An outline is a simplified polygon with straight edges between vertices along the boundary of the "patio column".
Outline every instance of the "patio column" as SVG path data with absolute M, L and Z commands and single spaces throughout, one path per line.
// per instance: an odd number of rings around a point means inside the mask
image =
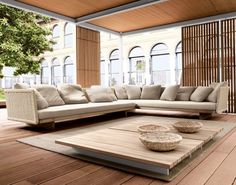
M 100 34 L 99 32 L 77 26 L 76 29 L 76 69 L 77 73 L 76 81 L 77 83 L 82 85 L 82 87 L 89 87 L 92 85 L 100 85 Z
M 122 34 L 120 34 L 119 39 L 119 54 L 120 66 L 121 64 L 120 69 L 121 69 L 120 72 L 120 77 L 119 81 L 121 85 L 122 84 L 124 83 L 124 65 L 123 50 L 123 38 Z

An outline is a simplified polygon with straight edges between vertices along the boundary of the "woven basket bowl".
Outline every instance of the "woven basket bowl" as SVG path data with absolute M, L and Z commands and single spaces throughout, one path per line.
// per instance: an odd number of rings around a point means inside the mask
M 169 133 L 149 133 L 141 135 L 140 134 L 139 140 L 149 149 L 155 151 L 170 151 L 175 149 L 182 139 L 182 136 L 178 135 L 179 134 Z
M 200 122 L 196 121 L 180 121 L 173 124 L 174 129 L 175 127 L 179 132 L 188 133 L 194 133 L 200 130 L 200 128 L 204 125 Z
M 138 130 L 140 134 L 154 133 L 163 132 L 167 132 L 171 130 L 167 127 L 156 124 L 146 124 L 148 125 L 143 125 L 138 127 Z

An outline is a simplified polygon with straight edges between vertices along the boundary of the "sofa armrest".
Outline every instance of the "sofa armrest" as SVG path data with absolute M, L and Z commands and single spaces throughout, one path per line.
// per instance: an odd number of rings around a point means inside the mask
M 217 113 L 221 113 L 227 110 L 228 106 L 228 99 L 229 91 L 229 87 L 221 87 L 219 91 L 219 93 L 217 99 L 216 111 Z
M 8 115 L 8 119 L 11 120 L 19 121 L 31 124 L 38 124 L 38 117 L 37 106 L 36 97 L 33 89 L 13 89 L 9 90 L 5 90 L 6 100 L 7 111 Z

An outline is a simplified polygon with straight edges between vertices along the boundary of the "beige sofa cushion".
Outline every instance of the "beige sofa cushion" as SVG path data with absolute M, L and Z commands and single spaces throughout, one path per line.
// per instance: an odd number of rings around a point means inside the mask
M 39 110 L 47 108 L 49 105 L 48 103 L 39 92 L 35 89 L 34 88 L 34 92 L 36 96 L 37 108 Z
M 174 101 L 176 98 L 177 93 L 180 86 L 178 85 L 173 85 L 169 86 L 165 88 L 163 93 L 162 94 L 160 98 L 161 100 Z
M 125 87 L 123 86 L 115 86 L 112 88 L 114 88 L 117 99 L 128 99 L 128 98 Z
M 59 106 L 49 107 L 45 109 L 41 110 L 38 111 L 39 119 L 49 119 L 58 118 L 66 116 L 71 116 L 87 114 L 100 113 L 108 111 L 111 112 L 118 112 L 116 111 L 122 109 L 126 110 L 130 110 L 135 108 L 135 104 L 131 102 L 122 102 L 115 101 L 111 102 L 107 102 L 95 103 L 77 104 L 70 104 Z
M 139 108 L 148 109 L 155 109 L 159 108 L 164 110 L 165 108 L 169 110 L 173 109 L 182 110 L 187 110 L 210 111 L 215 111 L 216 109 L 216 103 L 210 102 L 202 102 L 184 101 L 173 101 L 155 100 L 151 100 L 153 101 L 147 100 L 132 100 L 132 102 L 136 103 Z
M 16 83 L 13 88 L 16 89 L 26 89 L 30 88 L 30 85 L 26 83 Z
M 61 97 L 60 96 L 58 91 L 55 86 L 49 85 L 36 85 L 38 86 L 34 86 L 34 87 L 43 97 L 48 103 L 49 106 L 64 105 L 65 103 Z
M 108 93 L 110 97 L 112 100 L 112 101 L 116 101 L 117 99 L 117 97 L 116 97 L 114 89 L 110 88 L 111 87 L 106 87 L 94 85 L 95 86 L 91 86 L 91 89 L 95 89 L 95 88 L 100 92 L 104 92 Z
M 142 99 L 160 99 L 161 91 L 161 85 L 145 85 L 142 87 L 141 98 Z
M 219 83 L 215 83 L 209 84 L 211 85 L 209 86 L 213 88 L 213 90 L 209 95 L 206 100 L 212 102 L 217 102 L 217 98 L 219 91 L 221 87 L 226 87 L 228 85 L 227 82 L 221 82 Z
M 208 87 L 198 86 L 195 91 L 194 91 L 190 97 L 190 100 L 193 101 L 201 102 L 204 101 L 213 90 L 213 88 L 212 87 Z
M 125 87 L 128 97 L 128 99 L 140 99 L 141 93 L 141 88 L 139 86 L 133 85 L 129 85 L 125 86 Z
M 88 96 L 90 101 L 93 102 L 111 102 L 116 99 L 115 95 L 112 95 L 111 90 L 112 92 L 111 88 L 110 90 L 107 88 L 95 87 L 91 87 L 91 88 L 86 90 L 87 96 Z
M 70 84 L 59 84 L 57 87 L 58 90 L 62 98 L 66 104 L 85 103 L 88 103 L 88 101 L 80 85 Z
M 179 88 L 177 94 L 176 99 L 174 100 L 179 101 L 189 101 L 190 99 L 190 97 L 193 92 L 196 88 L 196 87 L 187 86 L 183 86 Z

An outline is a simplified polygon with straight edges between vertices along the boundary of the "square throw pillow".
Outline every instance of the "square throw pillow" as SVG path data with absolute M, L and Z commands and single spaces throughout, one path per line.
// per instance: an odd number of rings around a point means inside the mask
M 34 86 L 34 87 L 42 96 L 48 103 L 49 106 L 51 106 L 64 105 L 65 103 L 62 98 L 61 98 L 59 93 L 55 86 L 51 85 L 36 85 L 38 86 Z
M 72 84 L 59 84 L 57 87 L 58 90 L 62 98 L 66 104 L 73 104 L 88 103 L 88 101 L 80 85 Z
M 210 87 L 214 88 L 213 89 L 213 90 L 209 95 L 207 98 L 207 101 L 211 102 L 215 102 L 213 103 L 217 102 L 217 97 L 219 93 L 220 88 L 222 87 L 226 87 L 228 85 L 227 82 L 220 82 L 218 83 L 214 83 L 210 84 Z
M 91 89 L 96 89 L 100 92 L 107 92 L 108 94 L 112 100 L 112 101 L 116 101 L 117 99 L 117 97 L 116 97 L 114 89 L 113 89 L 109 87 L 95 86 L 91 86 Z
M 126 91 L 125 86 L 116 86 L 112 87 L 114 88 L 116 96 L 118 99 L 128 99 L 128 96 Z
M 160 99 L 161 91 L 161 85 L 145 85 L 142 87 L 141 98 L 142 99 Z
M 125 88 L 127 93 L 128 99 L 140 99 L 141 93 L 141 88 L 139 86 L 133 85 L 129 85 L 125 86 Z
M 193 92 L 196 88 L 196 87 L 187 86 L 183 86 L 181 87 L 180 87 L 177 93 L 176 99 L 174 100 L 181 101 L 189 101 L 190 99 L 190 97 Z
M 208 87 L 198 86 L 195 90 L 190 97 L 190 100 L 193 101 L 200 102 L 204 101 L 213 90 L 213 88 L 212 87 Z
M 26 83 L 16 83 L 13 88 L 16 89 L 26 89 L 31 88 L 29 87 L 31 86 Z
M 176 99 L 177 93 L 180 86 L 178 85 L 170 85 L 172 86 L 167 86 L 164 90 L 164 91 L 161 95 L 160 99 L 162 100 L 173 101 Z
M 34 88 L 35 97 L 36 95 L 37 109 L 39 110 L 47 108 L 49 105 L 48 103 L 39 92 L 35 89 Z
M 88 97 L 90 101 L 94 103 L 105 102 L 112 102 L 113 100 L 108 91 L 107 88 L 89 88 L 91 89 L 87 89 L 86 92 Z

